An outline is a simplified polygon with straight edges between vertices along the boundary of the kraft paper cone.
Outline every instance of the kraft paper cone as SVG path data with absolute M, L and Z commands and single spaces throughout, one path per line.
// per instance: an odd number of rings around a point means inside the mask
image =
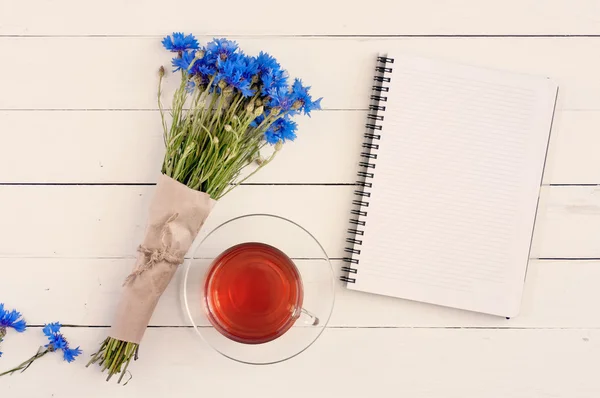
M 133 271 L 125 281 L 115 320 L 111 328 L 110 337 L 120 340 L 139 344 L 143 336 L 158 301 L 179 266 L 213 207 L 215 202 L 208 194 L 193 190 L 165 175 L 161 175 L 149 211 L 149 218 L 145 237 L 139 251 Z

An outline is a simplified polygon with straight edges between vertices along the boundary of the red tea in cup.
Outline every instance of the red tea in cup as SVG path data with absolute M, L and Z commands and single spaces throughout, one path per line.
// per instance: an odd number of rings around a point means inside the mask
M 277 248 L 261 243 L 249 242 L 232 247 L 217 257 L 209 269 L 204 288 L 205 306 L 209 320 L 219 332 L 230 339 L 241 343 L 254 344 L 266 343 L 279 337 L 289 330 L 301 313 L 303 297 L 302 281 L 298 270 L 290 258 Z

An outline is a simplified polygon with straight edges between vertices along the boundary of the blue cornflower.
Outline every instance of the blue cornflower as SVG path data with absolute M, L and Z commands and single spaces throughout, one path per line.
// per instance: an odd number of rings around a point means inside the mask
M 67 348 L 63 349 L 63 359 L 70 363 L 75 360 L 75 358 L 81 354 L 82 354 L 82 350 L 78 347 L 73 349 Z
M 199 48 L 198 42 L 192 34 L 186 35 L 180 32 L 175 32 L 170 36 L 166 36 L 162 41 L 163 46 L 168 50 L 173 52 L 177 52 L 181 53 L 190 50 L 194 50 Z
M 276 108 L 280 108 L 281 112 L 285 113 L 288 112 L 293 111 L 292 107 L 293 107 L 295 100 L 293 93 L 290 93 L 287 87 L 280 87 L 278 88 L 274 88 L 268 91 L 268 96 L 271 98 L 268 102 L 269 107 Z
M 207 78 L 210 76 L 212 76 L 217 72 L 216 65 L 206 62 L 196 62 L 192 68 L 192 71 L 194 75 L 200 74 L 201 75 Z
M 280 65 L 274 57 L 267 53 L 261 51 L 257 57 L 256 56 L 256 61 L 258 72 L 262 74 L 270 73 L 272 71 L 281 69 Z
M 188 80 L 185 88 L 188 93 L 193 93 L 193 92 L 196 87 L 196 83 L 194 81 L 190 80 Z
M 258 75 L 258 66 L 259 66 L 257 62 L 256 57 L 244 56 L 240 61 L 242 68 L 242 77 L 251 82 L 253 78 Z
M 207 51 L 203 48 L 199 50 L 204 54 L 201 58 L 195 60 L 192 66 L 189 70 L 189 75 L 199 76 L 208 80 L 208 77 L 214 75 L 217 71 L 217 63 L 216 59 L 210 59 L 207 55 Z M 188 66 L 192 62 L 193 59 L 188 61 Z
M 310 116 L 310 112 L 313 110 L 317 110 L 321 109 L 320 103 L 322 99 L 321 97 L 315 101 L 313 101 L 309 93 L 310 87 L 304 86 L 302 85 L 302 81 L 296 78 L 292 86 L 292 96 L 294 100 L 294 109 L 302 110 L 304 114 Z
M 270 144 L 276 144 L 281 141 L 283 144 L 287 141 L 292 141 L 296 138 L 297 124 L 289 118 L 281 118 L 276 120 L 265 133 L 265 140 Z
M 3 303 L 0 303 L 0 342 L 2 342 L 7 332 L 7 328 L 11 328 L 15 330 L 20 333 L 25 331 L 26 327 L 26 322 L 22 317 L 21 313 L 15 310 L 10 311 L 5 309 Z M 2 356 L 2 352 L 0 352 L 0 357 Z
M 237 54 L 223 61 L 218 60 L 218 73 L 215 80 L 215 84 L 221 81 L 223 81 L 229 86 L 236 88 L 246 97 L 252 96 L 254 92 L 251 88 L 251 80 L 246 79 L 244 76 L 247 66 L 245 60 L 246 56 L 242 54 Z
M 4 304 L 0 302 L 0 330 L 4 330 L 4 331 L 8 328 L 12 328 L 18 332 L 23 332 L 26 328 L 26 322 L 22 317 L 21 313 L 15 310 L 10 311 L 4 309 Z
M 210 60 L 216 60 L 218 59 L 223 61 L 230 57 L 231 55 L 235 53 L 238 48 L 237 42 L 228 40 L 224 38 L 218 39 L 215 38 L 210 42 L 207 45 L 206 53 L 205 57 Z
M 183 52 L 180 57 L 176 57 L 172 59 L 173 72 L 176 72 L 180 70 L 183 70 L 187 72 L 190 66 L 195 59 L 196 51 L 191 51 L 189 52 Z
M 262 85 L 261 90 L 261 94 L 264 96 L 268 96 L 269 91 L 274 89 L 287 88 L 288 83 L 287 82 L 288 75 L 286 70 L 282 69 L 280 65 L 275 58 L 268 54 L 261 51 L 256 58 L 256 63 L 258 76 Z
M 255 128 L 257 128 L 265 119 L 265 118 L 264 114 L 262 114 L 258 116 L 250 123 L 250 127 Z
M 62 325 L 57 322 L 45 325 L 43 329 L 43 333 L 47 336 L 49 343 L 44 346 L 51 352 L 61 350 L 63 351 L 63 358 L 68 362 L 74 361 L 76 357 L 82 353 L 79 347 L 71 349 L 68 342 L 64 336 L 60 331 Z
M 280 69 L 274 69 L 260 75 L 260 78 L 262 82 L 261 94 L 264 96 L 269 96 L 271 91 L 276 90 L 282 90 L 286 92 L 288 91 L 288 84 L 287 80 L 288 76 L 287 71 Z
M 37 352 L 31 357 L 16 367 L 0 374 L 0 376 L 12 374 L 18 371 L 22 372 L 28 369 L 33 362 L 41 358 L 49 353 L 55 352 L 59 350 L 63 350 L 63 359 L 69 363 L 75 360 L 76 357 L 82 354 L 82 352 L 79 347 L 75 348 L 70 348 L 68 342 L 61 332 L 60 334 L 61 324 L 57 322 L 46 324 L 43 329 L 43 332 L 48 339 L 48 343 L 44 347 L 40 347 Z

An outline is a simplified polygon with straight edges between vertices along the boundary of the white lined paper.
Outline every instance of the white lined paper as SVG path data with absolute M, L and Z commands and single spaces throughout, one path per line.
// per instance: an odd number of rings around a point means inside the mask
M 547 78 L 481 68 L 419 57 L 402 55 L 394 58 L 392 78 L 384 115 L 377 159 L 371 161 L 375 166 L 367 213 L 355 283 L 348 288 L 504 316 L 516 316 L 519 308 L 557 90 L 557 86 Z

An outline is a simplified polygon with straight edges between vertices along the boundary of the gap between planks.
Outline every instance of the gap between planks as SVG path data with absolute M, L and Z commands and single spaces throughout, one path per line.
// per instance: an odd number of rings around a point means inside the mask
M 54 182 L 0 182 L 0 186 L 155 186 L 157 183 L 129 182 Z M 289 183 L 283 182 L 263 182 L 265 183 L 258 182 L 254 183 L 241 183 L 240 186 L 329 186 L 363 186 L 355 183 L 345 183 L 341 182 L 337 183 L 333 182 L 329 183 L 293 182 Z M 600 184 L 585 183 L 579 184 L 551 184 L 542 184 L 541 187 L 593 187 L 600 186 Z
M 121 183 L 113 182 L 106 183 L 86 182 L 79 183 L 67 182 L 0 182 L 0 186 L 155 186 L 157 183 L 140 183 L 130 182 L 132 183 L 124 182 Z M 279 183 L 276 182 L 272 183 L 241 183 L 240 186 L 358 186 L 358 184 L 352 183 L 308 183 L 303 182 L 285 183 Z
M 308 38 L 321 39 L 342 38 L 346 39 L 377 38 L 479 38 L 599 38 L 600 34 L 267 34 L 229 34 L 221 32 L 222 33 L 204 33 L 200 36 L 210 36 L 219 37 L 226 36 L 229 38 Z M 165 35 L 137 35 L 85 34 L 63 35 L 40 35 L 0 34 L 0 38 L 102 38 L 161 38 L 169 33 L 165 33 Z
M 584 328 L 578 327 L 525 327 L 495 326 L 497 327 L 489 326 L 326 326 L 327 329 L 409 329 L 413 330 L 432 329 L 441 330 L 439 329 L 460 330 L 504 330 L 508 331 L 517 330 L 580 330 L 600 330 L 600 327 L 588 327 Z M 62 327 L 68 328 L 109 329 L 111 325 L 88 325 L 66 324 L 61 324 Z M 192 329 L 195 327 L 183 325 L 178 326 L 168 325 L 148 325 L 147 329 Z M 42 328 L 46 325 L 36 324 L 27 324 L 28 328 Z M 212 328 L 212 326 L 197 326 L 197 328 L 205 329 Z
M 92 259 L 95 260 L 134 260 L 136 257 L 132 255 L 130 256 L 96 256 L 92 257 L 72 256 L 57 256 L 53 257 L 49 256 L 42 256 L 0 255 L 0 259 L 31 259 L 42 260 L 46 259 L 51 260 L 51 259 L 88 260 Z M 540 261 L 557 262 L 561 261 L 568 262 L 589 262 L 600 261 L 600 257 L 529 257 L 528 261 Z M 321 260 L 321 258 L 299 257 L 293 257 L 292 260 L 310 261 L 315 260 Z M 345 257 L 330 257 L 328 261 L 344 261 Z M 190 257 L 185 257 L 185 260 L 190 260 Z

